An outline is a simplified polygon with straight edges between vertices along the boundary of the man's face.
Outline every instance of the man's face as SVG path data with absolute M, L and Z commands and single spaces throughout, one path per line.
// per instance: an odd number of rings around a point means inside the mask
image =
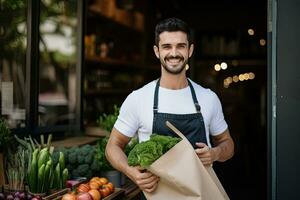
M 160 60 L 161 64 L 166 71 L 172 74 L 180 74 L 185 68 L 186 63 L 188 62 L 188 58 L 191 57 L 193 50 L 193 45 L 189 46 L 186 33 L 179 31 L 173 32 L 169 32 L 165 31 L 160 34 L 159 37 L 160 38 L 158 46 L 154 46 L 154 50 L 156 55 Z

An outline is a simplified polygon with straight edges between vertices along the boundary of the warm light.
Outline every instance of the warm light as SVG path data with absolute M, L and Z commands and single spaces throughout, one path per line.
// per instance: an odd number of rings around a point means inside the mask
M 244 74 L 244 79 L 247 80 L 249 79 L 249 74 L 247 73 Z
M 261 46 L 265 46 L 266 44 L 266 40 L 264 39 L 260 39 L 260 41 L 259 42 Z
M 236 75 L 234 76 L 233 77 L 233 82 L 238 82 L 239 81 L 239 77 Z
M 249 79 L 251 80 L 255 78 L 255 74 L 251 72 L 249 74 Z
M 228 88 L 230 84 L 228 81 L 228 79 L 224 79 L 223 84 L 224 88 Z
M 239 78 L 240 81 L 244 81 L 244 75 L 242 74 L 240 74 L 238 78 Z
M 232 77 L 227 77 L 226 79 L 229 84 L 231 84 L 233 80 Z
M 252 29 L 248 29 L 248 34 L 252 36 L 254 35 L 254 30 Z
M 223 70 L 227 69 L 227 63 L 223 62 L 221 64 L 221 69 L 223 69 Z
M 224 88 L 229 88 L 229 85 L 228 84 L 224 84 Z
M 216 71 L 220 71 L 221 70 L 221 66 L 219 64 L 215 64 L 214 68 Z

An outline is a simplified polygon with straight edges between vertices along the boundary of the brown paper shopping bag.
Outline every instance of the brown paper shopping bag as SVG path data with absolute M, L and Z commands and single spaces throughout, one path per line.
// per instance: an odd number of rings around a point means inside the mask
M 182 140 L 152 164 L 148 169 L 150 171 L 160 177 L 160 181 L 156 190 L 152 193 L 143 192 L 148 200 L 225 200 L 229 199 L 214 171 L 211 167 L 205 167 L 199 159 L 192 146 L 182 133 L 171 124 L 166 122 L 167 126 L 173 130 L 176 134 L 182 138 Z

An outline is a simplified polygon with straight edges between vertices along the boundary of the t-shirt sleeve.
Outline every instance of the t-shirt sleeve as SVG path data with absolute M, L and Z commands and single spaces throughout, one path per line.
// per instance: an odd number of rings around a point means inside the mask
M 214 136 L 218 135 L 224 132 L 228 127 L 228 126 L 224 118 L 224 115 L 222 110 L 222 106 L 220 101 L 218 97 L 214 92 L 212 98 L 213 105 L 212 103 L 212 112 L 210 125 L 209 130 L 210 128 L 210 134 Z
M 128 137 L 133 137 L 135 134 L 139 126 L 138 107 L 138 101 L 137 96 L 134 91 L 130 94 L 129 94 L 121 106 L 119 115 L 113 127 L 123 134 Z

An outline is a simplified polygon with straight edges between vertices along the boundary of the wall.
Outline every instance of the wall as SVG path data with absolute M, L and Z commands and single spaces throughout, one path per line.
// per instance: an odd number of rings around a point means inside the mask
M 277 69 L 277 121 L 276 120 L 277 128 L 277 136 L 276 138 L 277 142 L 276 175 L 277 179 L 276 192 L 276 199 L 300 199 L 299 182 L 300 172 L 300 131 L 299 127 L 300 121 L 300 69 L 299 65 L 300 39 L 300 11 L 300 1 L 294 0 L 277 0 L 277 37 L 276 41 L 277 45 L 276 59 Z

